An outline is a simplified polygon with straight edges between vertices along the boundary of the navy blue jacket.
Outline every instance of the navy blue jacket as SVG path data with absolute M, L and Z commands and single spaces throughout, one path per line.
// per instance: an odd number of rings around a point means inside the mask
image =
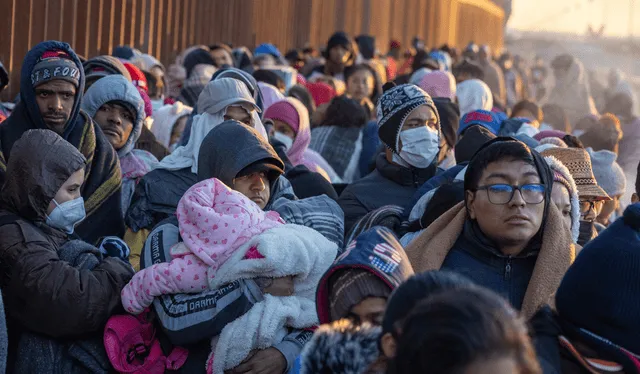
M 340 196 L 338 202 L 345 214 L 345 232 L 350 232 L 359 219 L 374 210 L 387 205 L 407 206 L 418 188 L 434 176 L 436 169 L 435 165 L 423 169 L 407 168 L 390 163 L 383 152 L 376 158 L 376 170 L 365 177 L 349 185 Z
M 495 247 L 491 246 L 481 234 L 476 234 L 480 229 L 473 230 L 471 222 L 467 221 L 462 233 L 446 257 L 441 269 L 451 270 L 461 274 L 478 284 L 492 290 L 505 298 L 517 309 L 521 309 L 524 299 L 537 259 L 537 251 L 529 250 L 518 256 L 506 256 L 500 253 Z

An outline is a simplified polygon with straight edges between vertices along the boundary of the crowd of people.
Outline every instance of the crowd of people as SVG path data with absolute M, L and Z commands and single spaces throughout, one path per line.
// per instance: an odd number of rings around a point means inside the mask
M 429 50 L 418 37 L 408 48 L 393 40 L 386 56 L 377 51 L 375 37 L 335 32 L 320 51 L 309 46 L 282 54 L 275 45 L 263 44 L 253 49 L 222 44 L 186 48 L 168 66 L 130 46 L 116 47 L 111 56 L 81 57 L 63 41 L 37 43 L 24 58 L 17 101 L 0 104 L 0 302 L 0 373 L 323 373 L 522 373 L 640 373 L 640 122 L 637 96 L 620 71 L 612 71 L 608 85 L 600 85 L 577 58 L 567 55 L 531 61 L 472 43 L 460 50 L 447 45 Z M 0 64 L 0 90 L 9 78 Z

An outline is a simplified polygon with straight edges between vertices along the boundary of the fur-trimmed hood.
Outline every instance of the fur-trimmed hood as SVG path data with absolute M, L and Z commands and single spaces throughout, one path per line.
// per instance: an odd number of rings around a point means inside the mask
M 349 374 L 359 374 L 366 370 L 379 356 L 378 340 L 381 333 L 381 328 L 372 326 L 368 324 L 356 325 L 349 320 L 343 319 L 327 325 L 320 326 L 316 331 L 310 342 L 306 344 L 301 354 L 301 363 L 300 374 L 332 373 Z
M 577 243 L 579 234 L 580 218 L 580 204 L 576 184 L 571 174 L 564 164 L 556 158 L 552 156 L 543 157 L 554 172 L 561 174 L 570 186 L 569 192 L 571 204 L 571 216 L 572 224 L 571 229 L 572 239 L 574 243 Z

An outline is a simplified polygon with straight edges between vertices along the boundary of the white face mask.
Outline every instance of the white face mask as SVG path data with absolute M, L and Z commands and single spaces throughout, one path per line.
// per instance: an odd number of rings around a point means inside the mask
M 80 197 L 75 199 L 59 204 L 54 200 L 53 201 L 56 206 L 51 213 L 46 218 L 47 225 L 65 232 L 68 234 L 72 234 L 76 225 L 83 221 L 86 217 L 83 197 Z
M 292 139 L 288 136 L 280 132 L 275 132 L 273 136 L 274 138 L 284 144 L 286 152 L 288 152 L 291 148 L 293 144 L 293 139 Z
M 402 149 L 399 155 L 394 153 L 392 160 L 396 163 L 406 167 L 411 166 L 418 168 L 425 168 L 431 165 L 439 150 L 439 134 L 437 130 L 425 126 L 407 130 L 400 132 L 400 139 L 402 143 Z

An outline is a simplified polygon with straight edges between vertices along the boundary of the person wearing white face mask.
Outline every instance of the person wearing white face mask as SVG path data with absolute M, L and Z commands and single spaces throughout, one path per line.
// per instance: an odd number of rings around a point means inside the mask
M 386 205 L 397 205 L 403 207 L 410 203 L 415 190 L 436 174 L 441 135 L 439 115 L 432 99 L 427 93 L 415 85 L 405 84 L 387 90 L 380 98 L 377 109 L 378 133 L 381 140 L 387 146 L 387 150 L 376 157 L 376 169 L 364 178 L 349 185 L 340 197 L 339 203 L 345 213 L 345 232 L 349 232 L 354 224 L 367 213 Z
M 50 340 L 54 345 L 71 343 L 89 336 L 101 338 L 108 318 L 120 308 L 120 292 L 133 275 L 133 268 L 126 262 L 126 255 L 113 257 L 90 244 L 79 240 L 73 229 L 85 218 L 85 203 L 80 192 L 84 179 L 86 159 L 75 147 L 50 130 L 29 130 L 12 147 L 12 157 L 7 166 L 7 179 L 1 191 L 0 206 L 0 263 L 3 269 L 0 283 L 5 303 L 5 311 L 12 330 L 12 340 L 19 351 L 9 350 L 9 361 L 35 361 L 24 352 L 34 346 L 23 345 L 22 337 L 30 336 L 33 344 L 33 337 Z M 95 265 L 90 270 L 77 262 L 81 259 Z M 56 355 L 57 350 L 51 349 L 56 362 L 65 359 Z M 80 252 L 73 261 L 69 257 L 71 252 Z M 16 367 L 16 372 L 34 372 L 22 370 Z
M 284 100 L 278 101 L 269 106 L 264 115 L 264 119 L 271 119 L 274 123 L 274 132 L 273 137 L 285 146 L 287 157 L 293 166 L 304 165 L 313 172 L 319 173 L 330 182 L 335 183 L 340 183 L 341 181 L 339 176 L 322 156 L 309 148 L 311 137 L 311 131 L 309 123 L 309 117 L 307 109 L 301 102 L 294 98 L 287 98 Z

